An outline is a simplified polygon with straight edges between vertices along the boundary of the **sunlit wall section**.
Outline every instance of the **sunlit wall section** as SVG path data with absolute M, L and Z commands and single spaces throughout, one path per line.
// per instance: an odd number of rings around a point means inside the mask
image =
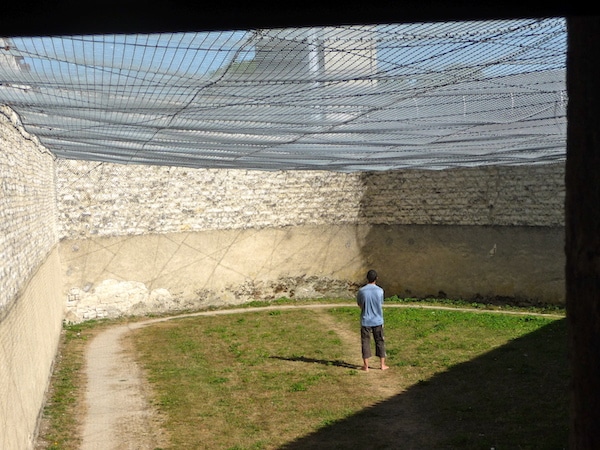
M 0 111 L 0 162 L 1 183 L 0 210 L 0 449 L 33 449 L 37 419 L 42 405 L 58 343 L 64 310 L 64 300 L 60 294 L 61 277 L 58 250 L 57 214 L 54 179 L 54 158 L 36 139 L 23 131 L 18 118 L 10 109 L 2 107 Z

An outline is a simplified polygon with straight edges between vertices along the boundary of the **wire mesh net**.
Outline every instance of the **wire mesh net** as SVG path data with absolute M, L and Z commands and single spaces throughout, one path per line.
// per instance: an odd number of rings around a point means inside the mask
M 564 160 L 566 143 L 566 26 L 563 18 L 464 22 L 396 24 L 212 32 L 0 38 L 0 102 L 17 111 L 26 130 L 34 135 L 59 158 L 209 168 L 242 168 L 270 170 L 310 169 L 344 171 L 415 168 L 440 169 L 459 166 L 537 164 Z

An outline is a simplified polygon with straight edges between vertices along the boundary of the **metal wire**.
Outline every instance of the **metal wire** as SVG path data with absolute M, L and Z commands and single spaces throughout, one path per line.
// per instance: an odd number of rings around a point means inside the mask
M 18 113 L 27 131 L 33 134 L 59 158 L 210 168 L 251 168 L 267 170 L 301 170 L 310 169 L 346 171 L 412 168 L 441 169 L 459 166 L 544 163 L 564 160 L 566 143 L 566 27 L 563 18 L 470 22 L 397 24 L 219 32 L 0 38 L 0 100 Z

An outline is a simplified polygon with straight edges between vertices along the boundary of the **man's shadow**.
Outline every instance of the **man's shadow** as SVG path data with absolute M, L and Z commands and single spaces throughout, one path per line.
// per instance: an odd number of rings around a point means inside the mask
M 327 360 L 311 358 L 303 356 L 288 357 L 278 356 L 270 356 L 270 358 L 288 361 L 301 362 L 307 363 L 320 364 L 328 366 L 333 366 L 351 369 L 360 369 L 360 365 L 351 364 L 344 361 L 338 360 Z

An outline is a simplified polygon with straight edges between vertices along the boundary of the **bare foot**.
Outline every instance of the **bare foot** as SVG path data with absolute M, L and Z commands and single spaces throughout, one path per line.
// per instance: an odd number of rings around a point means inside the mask
M 385 370 L 389 369 L 389 366 L 385 365 L 382 365 L 381 368 L 381 370 Z
M 362 365 L 361 370 L 367 372 L 369 371 L 369 367 L 367 366 L 363 366 Z

